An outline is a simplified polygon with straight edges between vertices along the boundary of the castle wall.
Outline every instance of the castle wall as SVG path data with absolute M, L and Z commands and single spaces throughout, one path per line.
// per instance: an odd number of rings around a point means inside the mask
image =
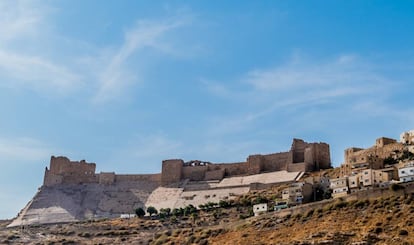
M 305 161 L 304 156 L 305 150 L 308 145 L 307 143 L 300 139 L 294 139 L 292 145 L 291 150 L 293 159 L 292 163 L 300 163 Z
M 62 184 L 76 184 L 93 183 L 98 183 L 98 176 L 94 174 L 83 175 L 79 175 L 76 173 L 71 173 L 68 175 L 64 175 L 62 180 Z
M 205 172 L 205 175 L 204 180 L 220 180 L 224 178 L 225 170 L 226 169 L 220 169 L 218 170 L 214 170 Z
M 162 185 L 167 185 L 173 183 L 179 182 L 182 178 L 182 173 L 184 162 L 183 160 L 179 159 L 172 159 L 168 160 L 164 160 L 162 163 L 162 168 L 161 179 Z
M 52 156 L 50 163 L 50 170 L 46 168 L 44 179 L 44 185 L 69 184 L 94 183 L 109 185 L 119 182 L 147 181 L 159 183 L 164 186 L 186 179 L 193 181 L 214 180 L 220 180 L 227 177 L 258 174 L 264 172 L 268 172 L 285 170 L 292 171 L 310 171 L 316 169 L 330 167 L 330 162 L 329 145 L 324 143 L 314 143 L 310 144 L 298 139 L 294 139 L 290 151 L 263 155 L 250 155 L 246 162 L 212 164 L 208 162 L 194 161 L 201 164 L 185 164 L 183 160 L 177 159 L 164 160 L 162 163 L 162 170 L 160 174 L 146 175 L 116 175 L 114 172 L 95 174 L 96 163 L 87 163 L 83 160 L 79 162 L 71 161 L 65 157 L 56 157 Z M 387 147 L 393 144 L 388 144 Z
M 201 166 L 184 166 L 182 170 L 182 179 L 188 179 L 192 181 L 199 181 L 204 180 L 205 174 L 207 171 L 207 165 L 203 165 Z
M 398 142 L 394 139 L 383 137 L 379 138 L 376 141 L 376 146 L 379 147 L 385 147 L 383 146 L 390 144 Z
M 99 181 L 99 184 L 113 184 L 115 181 L 115 173 L 113 172 L 101 172 L 98 177 Z
M 58 184 L 71 184 L 92 183 L 97 182 L 97 177 L 95 174 L 96 163 L 87 163 L 83 160 L 79 162 L 75 161 L 71 161 L 65 157 L 56 157 L 52 156 L 50 162 L 50 171 L 46 168 L 44 181 L 43 185 L 48 186 Z
M 265 161 L 264 156 L 260 155 L 252 155 L 247 158 L 248 165 L 248 173 L 251 174 L 259 174 L 264 168 L 264 163 Z
M 311 165 L 310 169 L 306 170 L 309 171 L 322 169 L 326 169 L 331 167 L 330 150 L 329 145 L 325 143 L 310 143 L 306 149 L 305 148 L 304 158 L 304 162 L 305 162 Z
M 132 175 L 125 174 L 121 174 L 119 175 L 115 175 L 115 181 L 116 183 L 127 182 L 146 182 L 144 181 L 153 182 L 161 182 L 161 174 L 130 174 Z
M 78 162 L 79 161 L 71 161 L 66 157 L 56 157 L 52 156 L 50 162 L 50 173 L 57 174 L 64 174 L 62 175 L 69 174 L 70 176 L 71 172 L 74 176 L 76 174 L 83 175 L 91 175 L 95 174 L 96 164 L 94 163 L 87 163 L 83 160 Z
M 232 176 L 244 175 L 248 174 L 248 163 L 246 162 L 238 162 L 240 163 L 222 164 L 219 165 L 220 167 L 225 169 L 225 177 Z
M 46 186 L 50 186 L 60 184 L 63 182 L 63 176 L 50 173 L 50 171 L 46 169 L 44 177 L 44 182 L 42 183 Z
M 280 153 L 277 153 L 265 155 L 263 156 L 264 158 L 263 170 L 267 172 L 272 171 L 276 171 L 287 170 L 287 166 L 290 162 L 292 154 L 291 152 L 284 152 Z
M 319 165 L 319 169 L 327 169 L 332 167 L 331 165 L 330 148 L 329 144 L 325 143 L 318 143 L 317 146 L 317 153 Z

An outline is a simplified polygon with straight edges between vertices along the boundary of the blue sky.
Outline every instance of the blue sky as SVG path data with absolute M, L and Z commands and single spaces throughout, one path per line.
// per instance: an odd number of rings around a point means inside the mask
M 114 171 L 118 173 L 156 173 L 160 171 L 161 160 L 171 158 L 196 159 L 218 162 L 243 161 L 249 154 L 288 151 L 293 137 L 310 141 L 323 141 L 330 144 L 333 164 L 337 166 L 343 161 L 343 149 L 353 146 L 370 147 L 380 135 L 398 139 L 400 132 L 414 128 L 413 92 L 414 88 L 414 3 L 410 1 L 133 1 L 0 1 L 0 191 L 0 218 L 12 218 L 29 201 L 43 181 L 43 174 L 51 155 L 63 155 L 75 160 L 85 159 L 97 163 L 97 171 Z

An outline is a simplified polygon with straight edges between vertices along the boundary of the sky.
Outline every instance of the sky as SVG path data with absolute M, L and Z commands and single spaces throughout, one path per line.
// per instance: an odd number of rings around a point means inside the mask
M 71 159 L 97 163 L 97 171 L 114 171 L 118 173 L 159 173 L 162 159 L 181 158 L 188 161 L 196 159 L 214 162 L 243 162 L 248 155 L 289 151 L 293 138 L 301 138 L 308 142 L 326 142 L 330 144 L 332 164 L 337 167 L 342 163 L 344 149 L 350 147 L 371 147 L 378 137 L 384 136 L 398 139 L 401 132 L 414 129 L 414 31 L 414 1 L 300 1 L 170 1 L 26 0 L 0 0 L 0 219 L 12 218 L 24 207 L 42 184 L 44 171 L 52 156 L 66 156 Z

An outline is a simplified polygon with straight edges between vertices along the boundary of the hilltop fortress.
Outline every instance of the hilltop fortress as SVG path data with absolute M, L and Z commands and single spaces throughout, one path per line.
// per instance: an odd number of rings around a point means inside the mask
M 260 174 L 266 172 L 280 171 L 284 170 L 288 172 L 307 172 L 322 169 L 326 169 L 331 167 L 329 145 L 325 143 L 307 143 L 300 139 L 294 139 L 290 151 L 265 155 L 250 155 L 245 162 L 214 164 L 209 162 L 196 160 L 185 162 L 180 159 L 163 160 L 162 165 L 162 171 L 160 174 L 134 175 L 118 175 L 113 172 L 107 172 L 95 173 L 96 163 L 88 163 L 83 160 L 79 162 L 70 161 L 67 157 L 51 157 L 50 165 L 50 169 L 46 168 L 44 178 L 44 186 L 50 186 L 62 184 L 81 184 L 88 183 L 111 184 L 116 182 L 141 181 L 148 181 L 157 183 L 163 186 L 179 182 L 183 180 L 198 181 L 221 180 L 226 177 Z
M 275 184 L 295 182 L 306 172 L 322 169 L 331 168 L 330 152 L 329 145 L 325 143 L 307 143 L 300 139 L 294 139 L 290 151 L 263 155 L 258 154 L 248 156 L 245 162 L 225 163 L 214 164 L 209 162 L 196 160 L 185 162 L 180 159 L 163 160 L 161 173 L 153 174 L 116 174 L 112 172 L 104 172 L 96 173 L 96 164 L 83 161 L 71 161 L 65 157 L 51 157 L 50 164 L 45 170 L 43 185 L 10 226 L 29 224 L 67 222 L 86 219 L 104 217 L 115 217 L 133 212 L 137 207 L 175 208 L 184 207 L 190 204 L 196 206 L 210 202 L 216 202 L 245 194 L 253 189 L 267 188 Z

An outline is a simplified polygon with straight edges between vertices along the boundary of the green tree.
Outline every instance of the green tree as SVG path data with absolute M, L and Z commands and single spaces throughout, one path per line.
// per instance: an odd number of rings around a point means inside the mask
M 220 200 L 219 202 L 219 206 L 222 208 L 226 208 L 230 207 L 230 203 L 224 200 Z
M 143 208 L 139 207 L 140 208 L 135 209 L 135 213 L 138 217 L 142 218 L 141 217 L 145 216 L 145 210 Z
M 169 217 L 171 213 L 171 209 L 169 208 L 161 208 L 159 211 L 160 216 L 163 215 L 161 216 Z
M 196 213 L 197 211 L 197 209 L 191 204 L 190 204 L 184 208 L 184 216 L 187 216 L 193 213 Z
M 158 214 L 158 212 L 156 208 L 152 206 L 149 206 L 147 209 L 147 211 L 151 217 L 153 214 Z
M 181 209 L 179 208 L 174 208 L 172 211 L 172 215 L 178 217 L 178 216 L 182 216 L 182 214 L 183 214 Z

